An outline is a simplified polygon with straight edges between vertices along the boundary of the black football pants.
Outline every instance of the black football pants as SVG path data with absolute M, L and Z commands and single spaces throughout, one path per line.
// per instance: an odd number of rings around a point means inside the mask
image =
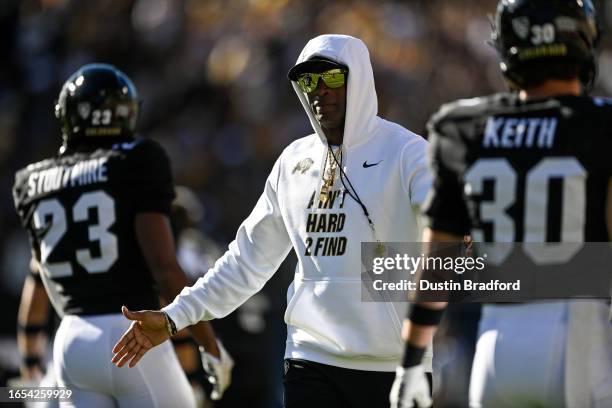
M 287 359 L 284 363 L 284 408 L 389 408 L 389 393 L 395 377 L 395 372 L 382 372 L 347 369 L 303 360 Z

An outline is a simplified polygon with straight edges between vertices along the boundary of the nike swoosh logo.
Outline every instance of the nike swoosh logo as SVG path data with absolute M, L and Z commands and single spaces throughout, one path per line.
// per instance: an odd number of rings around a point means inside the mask
M 367 163 L 367 159 L 363 164 L 363 168 L 367 168 L 375 166 L 381 163 L 384 160 L 380 160 L 380 161 L 376 163 L 370 164 Z

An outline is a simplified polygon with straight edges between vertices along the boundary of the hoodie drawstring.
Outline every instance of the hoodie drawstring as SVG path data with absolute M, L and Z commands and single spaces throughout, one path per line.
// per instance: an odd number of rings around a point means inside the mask
M 377 235 L 374 223 L 371 218 L 367 208 L 360 198 L 357 192 L 342 167 L 343 149 L 342 144 L 339 148 L 340 162 L 328 144 L 328 158 L 330 153 L 333 159 L 333 160 L 340 171 L 340 180 L 345 190 L 353 200 L 359 204 L 365 216 L 372 231 L 374 239 L 376 243 L 375 253 L 379 256 L 383 256 L 387 250 L 384 245 L 380 240 Z M 333 184 L 333 176 L 335 176 L 335 167 L 332 169 L 330 164 L 330 171 L 333 171 L 331 183 Z M 345 183 L 345 179 L 348 184 L 348 187 Z M 321 190 L 321 195 L 323 194 L 323 190 Z M 327 156 L 325 161 L 327 163 Z

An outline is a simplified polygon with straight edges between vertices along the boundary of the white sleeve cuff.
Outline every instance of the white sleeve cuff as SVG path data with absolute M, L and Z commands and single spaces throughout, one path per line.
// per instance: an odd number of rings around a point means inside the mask
M 198 322 L 190 323 L 186 313 L 184 313 L 180 305 L 175 301 L 168 305 L 161 309 L 172 319 L 172 321 L 175 323 L 177 331 L 179 331 L 186 327 Z

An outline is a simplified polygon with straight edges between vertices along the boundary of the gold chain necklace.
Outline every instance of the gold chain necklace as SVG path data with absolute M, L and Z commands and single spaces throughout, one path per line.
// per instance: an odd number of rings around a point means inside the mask
M 320 201 L 324 204 L 326 204 L 329 198 L 329 194 L 333 187 L 335 180 L 337 167 L 339 162 L 341 163 L 342 157 L 342 151 L 340 147 L 339 158 L 333 154 L 331 147 L 328 147 L 328 151 L 324 165 L 324 170 L 322 176 L 323 183 L 321 187 L 320 194 Z M 329 162 L 329 166 L 327 165 Z

